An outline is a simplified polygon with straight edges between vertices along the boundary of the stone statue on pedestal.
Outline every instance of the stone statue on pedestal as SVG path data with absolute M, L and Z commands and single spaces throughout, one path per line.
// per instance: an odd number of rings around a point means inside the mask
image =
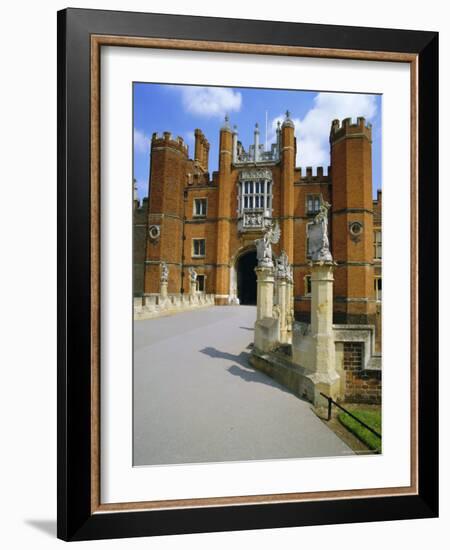
M 197 273 L 193 267 L 190 267 L 189 270 L 189 275 L 191 284 L 194 283 L 196 283 L 197 279 Z
M 168 266 L 166 262 L 161 262 L 160 269 L 160 295 L 161 303 L 163 303 L 167 300 L 168 296 L 168 286 L 169 270 Z
M 160 282 L 164 282 L 162 283 L 168 282 L 169 273 L 169 269 L 167 264 L 166 262 L 162 262 L 161 265 L 161 269 Z
M 293 283 L 293 272 L 292 265 L 290 264 L 288 264 L 286 270 L 287 270 L 287 274 L 286 276 L 289 283 Z
M 262 238 L 256 240 L 258 267 L 262 267 L 273 268 L 272 249 L 271 245 L 278 243 L 281 233 L 278 223 L 274 225 L 272 224 L 266 228 Z
M 189 278 L 190 284 L 189 282 L 190 294 L 193 299 L 196 295 L 197 289 L 197 273 L 193 267 L 189 267 Z
M 333 260 L 329 247 L 328 230 L 328 211 L 331 205 L 326 202 L 322 202 L 320 208 L 319 213 L 315 216 L 314 220 L 307 225 L 308 245 L 308 254 L 312 262 L 332 262 Z
M 278 278 L 284 278 L 288 279 L 289 274 L 291 269 L 286 252 L 283 249 L 280 255 L 275 261 L 275 273 Z

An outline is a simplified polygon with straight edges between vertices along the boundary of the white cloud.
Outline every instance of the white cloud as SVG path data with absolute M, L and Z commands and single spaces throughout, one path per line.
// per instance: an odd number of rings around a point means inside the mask
M 329 155 L 329 135 L 332 119 L 340 119 L 351 118 L 355 121 L 358 116 L 365 117 L 368 122 L 375 116 L 377 107 L 374 95 L 335 93 L 320 93 L 315 96 L 313 106 L 302 119 L 291 117 L 295 125 L 295 133 L 297 140 L 297 154 L 296 165 L 302 167 L 313 166 L 328 166 L 330 160 Z M 283 121 L 285 115 L 279 115 L 272 120 L 273 140 L 276 126 L 278 120 Z
M 236 92 L 227 88 L 188 86 L 178 88 L 181 93 L 183 106 L 186 112 L 195 115 L 209 117 L 222 117 L 227 113 L 240 110 L 242 103 L 242 96 L 240 92 Z
M 148 153 L 149 151 L 150 142 L 149 138 L 145 136 L 143 132 L 135 128 L 134 131 L 134 149 L 135 153 Z

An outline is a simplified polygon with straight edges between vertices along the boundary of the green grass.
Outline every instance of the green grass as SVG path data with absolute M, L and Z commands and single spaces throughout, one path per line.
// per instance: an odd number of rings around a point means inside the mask
M 379 438 L 364 427 L 346 413 L 342 412 L 338 414 L 338 420 L 351 432 L 371 449 L 376 451 L 381 452 L 381 439 Z M 356 408 L 349 409 L 351 413 L 376 431 L 381 434 L 381 410 L 364 410 Z

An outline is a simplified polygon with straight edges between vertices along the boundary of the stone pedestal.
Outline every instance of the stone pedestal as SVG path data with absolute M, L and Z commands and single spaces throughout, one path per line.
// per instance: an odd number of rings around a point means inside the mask
M 287 284 L 287 309 L 288 307 L 287 316 L 287 324 L 288 336 L 291 341 L 292 339 L 292 328 L 294 320 L 294 285 L 292 279 L 290 279 Z
M 160 281 L 160 297 L 162 302 L 164 302 L 168 297 L 168 282 L 166 281 Z
M 190 296 L 195 296 L 197 291 L 197 286 L 196 281 L 192 281 L 191 279 L 190 284 Z
M 313 262 L 311 270 L 311 321 L 310 336 L 312 340 L 310 367 L 312 371 L 308 377 L 314 382 L 316 397 L 315 402 L 319 393 L 322 392 L 334 398 L 339 396 L 339 376 L 336 370 L 335 347 L 333 328 L 333 284 L 334 280 L 333 273 L 336 263 L 331 262 Z
M 279 308 L 280 330 L 280 339 L 281 343 L 287 343 L 288 339 L 287 330 L 288 299 L 288 285 L 287 281 L 285 277 L 277 277 L 276 281 L 277 293 L 277 304 Z
M 274 277 L 273 268 L 265 267 L 258 267 L 254 269 L 257 276 L 257 321 L 266 318 L 272 318 L 273 314 L 273 304 L 274 282 Z
M 271 351 L 279 344 L 280 338 L 280 332 L 279 328 L 280 326 L 279 319 L 271 318 L 265 318 L 256 321 L 255 328 L 254 345 L 256 349 L 262 352 L 267 352 Z

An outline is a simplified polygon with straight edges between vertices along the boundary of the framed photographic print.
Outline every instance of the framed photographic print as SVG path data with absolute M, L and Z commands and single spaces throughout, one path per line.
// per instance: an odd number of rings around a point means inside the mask
M 58 13 L 58 205 L 59 209 L 58 537 L 73 540 L 433 517 L 438 513 L 437 466 L 437 117 L 438 33 L 138 13 L 69 9 Z

